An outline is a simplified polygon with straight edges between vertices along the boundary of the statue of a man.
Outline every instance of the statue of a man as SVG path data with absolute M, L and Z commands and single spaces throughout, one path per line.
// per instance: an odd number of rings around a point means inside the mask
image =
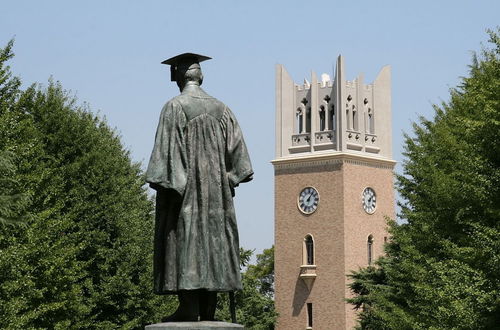
M 234 190 L 240 183 L 252 180 L 253 171 L 241 130 L 231 110 L 221 102 L 210 96 L 200 87 L 203 77 L 199 63 L 211 58 L 197 54 L 185 53 L 161 62 L 171 66 L 171 80 L 176 81 L 181 93 L 166 103 L 161 113 L 154 146 L 145 179 L 156 192 L 156 218 L 154 248 L 154 289 L 157 294 L 177 294 L 180 302 L 178 310 L 162 321 L 184 321 L 213 320 L 218 292 L 241 290 L 238 232 L 233 202 Z

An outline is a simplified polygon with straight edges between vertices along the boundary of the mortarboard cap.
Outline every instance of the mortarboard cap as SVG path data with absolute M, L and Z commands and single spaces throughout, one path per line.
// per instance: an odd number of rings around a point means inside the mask
M 172 57 L 160 63 L 170 65 L 171 73 L 171 81 L 175 81 L 176 71 L 179 66 L 185 66 L 189 67 L 193 64 L 197 64 L 203 61 L 211 59 L 211 57 L 193 53 L 185 53 Z

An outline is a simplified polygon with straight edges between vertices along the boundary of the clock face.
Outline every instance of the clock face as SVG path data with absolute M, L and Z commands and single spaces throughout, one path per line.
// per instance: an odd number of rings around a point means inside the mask
M 366 212 L 370 214 L 374 213 L 376 208 L 376 196 L 375 192 L 372 188 L 368 187 L 364 189 L 362 196 L 362 204 L 365 211 Z
M 298 199 L 298 206 L 300 211 L 306 214 L 310 214 L 312 213 L 317 209 L 319 201 L 319 195 L 316 189 L 312 187 L 305 187 L 300 193 Z

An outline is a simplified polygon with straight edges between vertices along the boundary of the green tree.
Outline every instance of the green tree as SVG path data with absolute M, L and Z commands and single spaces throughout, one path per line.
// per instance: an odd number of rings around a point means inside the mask
M 386 256 L 377 262 L 379 266 L 361 270 L 353 274 L 351 288 L 357 296 L 350 300 L 357 308 L 361 308 L 360 329 L 495 329 L 500 323 L 500 118 L 500 28 L 496 32 L 489 31 L 492 47 L 483 49 L 479 55 L 474 55 L 468 76 L 463 78 L 459 86 L 450 90 L 450 101 L 435 107 L 435 115 L 432 121 L 422 118 L 419 123 L 414 124 L 414 136 L 406 136 L 404 174 L 397 177 L 397 187 L 403 199 L 401 217 L 407 221 L 401 225 L 390 223 L 392 239 L 386 247 Z
M 25 197 L 16 199 L 25 206 L 14 209 L 28 211 L 24 226 L 0 226 L 0 328 L 11 329 L 39 328 L 56 329 L 138 329 L 172 312 L 172 299 L 153 295 L 152 290 L 152 269 L 153 205 L 146 192 L 139 164 L 133 163 L 116 133 L 100 118 L 92 114 L 87 107 L 82 106 L 57 83 L 50 82 L 45 89 L 35 84 L 24 90 L 19 90 L 19 79 L 12 76 L 6 63 L 12 56 L 12 41 L 0 53 L 0 150 L 9 154 L 12 159 L 0 158 L 0 166 L 7 171 L 1 178 L 10 180 L 8 185 L 1 185 L 0 196 L 14 196 L 20 191 Z M 0 216 L 8 214 L 0 207 Z
M 246 267 L 246 271 L 242 272 L 242 278 L 243 290 L 235 293 L 236 316 L 238 323 L 243 324 L 247 329 L 260 330 L 265 330 L 274 329 L 277 314 L 274 307 L 274 247 L 264 250 L 262 254 L 257 255 L 256 265 L 249 264 L 253 251 L 242 249 L 240 251 L 240 259 L 242 268 Z M 229 308 L 228 294 L 219 294 L 218 309 L 216 313 L 216 318 L 230 322 L 231 320 Z
M 27 196 L 20 191 L 19 186 L 15 179 L 16 165 L 14 159 L 14 155 L 0 148 L 0 225 L 5 225 L 9 224 L 22 223 L 25 215 L 27 200 Z M 0 115 L 7 112 L 15 102 L 16 99 L 19 94 L 20 80 L 12 75 L 10 71 L 10 67 L 5 64 L 13 55 L 11 51 L 14 42 L 11 40 L 6 47 L 0 50 Z
M 13 77 L 9 67 L 7 63 L 13 56 L 12 49 L 14 41 L 10 40 L 4 49 L 0 48 L 0 114 L 4 113 L 10 109 L 14 103 L 20 91 L 19 89 L 21 82 L 19 78 Z
M 26 221 L 27 211 L 27 206 L 29 202 L 28 196 L 20 191 L 18 182 L 14 179 L 16 168 L 13 155 L 7 152 L 0 152 L 0 225 L 6 225 L 21 224 Z
M 250 264 L 245 274 L 247 276 L 258 280 L 259 282 L 257 288 L 260 293 L 266 297 L 273 299 L 274 297 L 274 245 L 271 248 L 263 250 L 262 254 L 258 254 L 256 257 L 256 264 L 254 265 Z

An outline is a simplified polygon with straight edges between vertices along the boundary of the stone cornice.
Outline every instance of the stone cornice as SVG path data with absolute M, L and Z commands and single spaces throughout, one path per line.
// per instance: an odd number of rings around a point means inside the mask
M 347 163 L 372 167 L 390 169 L 392 170 L 397 162 L 395 160 L 355 154 L 350 153 L 336 152 L 337 153 L 319 154 L 313 154 L 290 157 L 279 158 L 271 161 L 276 170 L 297 168 L 312 167 Z

